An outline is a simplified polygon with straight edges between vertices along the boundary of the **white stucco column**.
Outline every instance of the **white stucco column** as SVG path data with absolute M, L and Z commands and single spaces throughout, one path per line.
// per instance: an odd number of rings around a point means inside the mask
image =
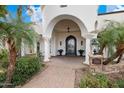
M 88 64 L 89 66 L 89 53 L 90 55 L 92 51 L 91 50 L 91 40 L 97 38 L 97 34 L 95 33 L 87 33 L 86 36 L 86 56 L 84 64 Z
M 88 38 L 86 38 L 86 56 L 84 64 L 89 64 L 89 54 L 91 50 L 90 45 L 90 39 Z
M 44 49 L 45 53 L 44 54 L 44 62 L 46 62 L 50 61 L 50 39 L 48 37 L 44 37 Z
M 23 41 L 22 40 L 21 47 L 21 56 L 25 56 L 25 45 Z
M 37 41 L 35 39 L 34 48 L 33 46 L 34 50 L 34 51 L 32 52 L 37 53 Z

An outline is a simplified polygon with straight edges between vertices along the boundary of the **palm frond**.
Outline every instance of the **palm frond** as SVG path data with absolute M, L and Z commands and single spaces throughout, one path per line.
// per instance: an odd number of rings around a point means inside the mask
M 114 53 L 115 49 L 114 47 L 118 47 L 116 46 L 120 43 L 124 43 L 124 23 L 120 23 L 115 21 L 107 20 L 105 21 L 108 22 L 106 26 L 102 31 L 102 33 L 101 31 L 98 35 L 98 40 L 101 46 L 105 44 L 106 46 L 106 48 L 107 46 L 109 50 L 109 54 L 112 55 Z
M 17 17 L 15 18 L 12 17 L 10 13 L 9 16 L 9 20 L 8 20 L 1 22 L 0 23 L 0 38 L 4 38 L 3 37 L 7 39 L 11 39 L 13 42 L 13 46 L 17 48 L 17 50 L 21 47 L 22 41 L 23 38 L 23 42 L 26 44 L 28 44 L 32 46 L 34 45 L 33 42 L 34 44 L 34 40 L 36 40 L 37 35 L 35 31 L 31 28 L 32 23 L 24 23 L 22 20 L 22 6 L 19 6 L 17 13 Z

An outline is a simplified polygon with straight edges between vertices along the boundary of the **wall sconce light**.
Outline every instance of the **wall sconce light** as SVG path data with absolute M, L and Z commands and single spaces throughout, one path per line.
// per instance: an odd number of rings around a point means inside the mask
M 62 41 L 60 41 L 60 47 L 62 45 Z
M 83 45 L 83 41 L 81 41 L 81 47 Z

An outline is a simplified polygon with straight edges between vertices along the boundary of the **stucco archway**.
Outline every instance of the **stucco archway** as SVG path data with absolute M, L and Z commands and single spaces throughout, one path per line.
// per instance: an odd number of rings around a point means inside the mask
M 50 47 L 51 45 L 50 50 L 50 52 L 51 56 L 55 56 L 59 55 L 59 52 L 58 52 L 60 49 L 63 50 L 62 55 L 67 56 L 67 49 L 69 49 L 70 51 L 70 48 L 69 47 L 67 48 L 67 37 L 71 36 L 75 37 L 76 44 L 74 46 L 77 48 L 73 50 L 75 50 L 75 54 L 72 56 L 76 55 L 74 56 L 79 56 L 80 54 L 78 50 L 83 49 L 85 49 L 85 41 L 86 41 L 84 37 L 81 36 L 81 31 L 78 25 L 78 24 L 73 21 L 69 19 L 62 19 L 64 20 L 59 20 L 61 21 L 57 22 L 52 32 L 52 35 L 50 39 Z M 68 46 L 70 45 L 70 43 L 73 44 L 72 39 L 71 41 L 69 40 L 70 41 L 69 45 Z M 73 49 L 72 47 L 71 49 Z
M 88 33 L 87 29 L 85 25 L 78 17 L 72 15 L 62 14 L 64 15 L 60 15 L 53 18 L 46 27 L 45 31 L 43 32 L 45 32 L 44 35 L 45 36 L 49 38 L 53 37 L 52 36 L 52 33 L 55 26 L 60 20 L 67 19 L 74 21 L 79 27 L 81 31 L 81 36 L 85 38 L 86 34 Z
M 76 23 L 79 27 L 81 33 L 81 37 L 85 38 L 86 40 L 86 55 L 85 62 L 84 63 L 88 64 L 88 60 L 89 60 L 88 54 L 90 50 L 89 51 L 90 47 L 89 49 L 90 45 L 90 42 L 89 44 L 90 40 L 88 38 L 87 40 L 87 35 L 88 33 L 87 28 L 83 22 L 81 22 L 83 21 L 78 18 L 72 15 L 63 14 L 65 15 L 60 15 L 53 18 L 46 27 L 46 31 L 44 28 L 45 32 L 44 30 L 44 38 L 45 44 L 44 42 L 45 46 L 45 54 L 44 61 L 50 61 L 50 55 L 51 57 L 50 52 L 50 40 L 52 36 L 52 34 L 54 30 L 55 25 L 60 21 L 66 19 L 71 20 Z

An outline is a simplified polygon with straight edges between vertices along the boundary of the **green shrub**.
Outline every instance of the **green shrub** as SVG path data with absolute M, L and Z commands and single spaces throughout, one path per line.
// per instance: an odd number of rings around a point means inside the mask
M 38 57 L 33 56 L 31 57 L 26 57 L 20 58 L 17 62 L 16 67 L 12 81 L 12 82 L 15 86 L 21 84 L 25 83 L 25 81 L 31 77 L 40 70 L 41 64 L 41 62 L 40 62 Z
M 36 73 L 39 71 L 42 65 L 42 63 L 43 62 L 39 61 L 39 57 L 33 56 L 27 56 L 19 58 L 18 57 L 16 64 L 15 70 L 12 81 L 12 85 L 16 86 L 22 84 L 23 84 L 29 79 Z M 0 87 L 2 87 L 2 85 L 5 81 L 6 74 L 4 73 L 0 73 L 0 85 L 1 83 Z
M 5 81 L 6 78 L 5 77 L 6 74 L 4 73 L 0 73 L 0 88 L 4 86 L 3 85 Z
M 3 60 L 7 60 L 8 58 L 8 53 L 7 49 L 1 49 L 0 52 L 0 59 Z
M 7 68 L 9 64 L 9 62 L 7 61 L 2 62 L 2 66 L 1 64 L 2 67 L 7 69 Z
M 105 88 L 106 88 L 108 87 L 108 83 L 109 81 L 106 75 L 102 74 L 96 74 L 96 76 L 95 76 L 98 81 L 100 85 L 100 87 Z
M 114 81 L 110 80 L 109 79 L 108 86 L 110 88 L 119 88 L 118 84 Z
M 104 74 L 96 74 L 95 76 L 99 83 L 101 88 L 109 88 L 107 87 L 111 88 L 114 87 L 118 87 L 116 83 L 113 81 L 109 80 L 109 78 Z
M 84 79 L 81 79 L 80 86 L 80 88 L 95 88 L 100 87 L 99 83 L 95 77 L 93 76 L 91 75 L 93 74 L 87 74 L 85 78 L 84 76 Z
M 5 68 L 7 68 L 8 64 L 8 53 L 7 49 L 1 49 L 0 52 L 0 58 L 1 66 Z
M 116 81 L 118 86 L 120 87 L 118 88 L 124 88 L 124 80 L 118 80 Z
M 94 88 L 105 88 L 118 87 L 116 83 L 112 82 L 108 79 L 106 75 L 102 74 L 99 74 L 93 75 L 90 73 L 85 76 L 87 77 L 83 77 L 85 78 L 81 80 L 80 85 L 81 88 L 87 88 L 85 87 Z

